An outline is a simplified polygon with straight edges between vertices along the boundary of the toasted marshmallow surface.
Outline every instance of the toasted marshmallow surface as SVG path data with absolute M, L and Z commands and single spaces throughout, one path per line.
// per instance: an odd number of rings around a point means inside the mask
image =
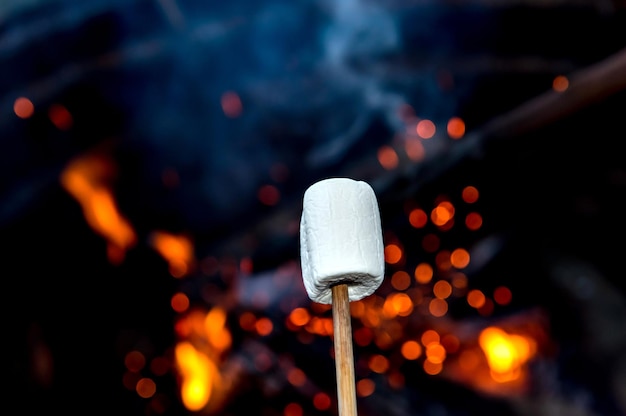
M 331 286 L 341 283 L 348 284 L 349 301 L 359 300 L 373 293 L 382 283 L 384 276 L 384 250 L 379 209 L 375 194 L 370 185 L 365 182 L 346 178 L 330 178 L 318 182 L 310 186 L 304 193 L 302 217 L 300 223 L 300 250 L 303 281 L 308 295 L 315 303 L 332 304 L 332 295 Z

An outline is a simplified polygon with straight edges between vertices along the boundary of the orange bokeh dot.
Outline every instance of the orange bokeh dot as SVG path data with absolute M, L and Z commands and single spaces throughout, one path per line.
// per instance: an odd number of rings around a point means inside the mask
M 450 259 L 451 264 L 458 269 L 466 268 L 470 261 L 470 255 L 468 251 L 462 248 L 458 248 L 451 252 Z
M 425 156 L 425 150 L 420 138 L 407 138 L 405 141 L 405 151 L 409 159 L 416 162 L 423 160 Z
M 426 119 L 422 119 L 417 123 L 416 128 L 416 133 L 421 137 L 425 139 L 429 139 L 433 137 L 436 131 L 436 127 L 434 123 L 430 120 Z
M 34 113 L 34 106 L 31 100 L 25 97 L 18 97 L 14 102 L 13 109 L 15 114 L 20 118 L 25 119 L 31 117 Z
M 431 375 L 435 375 L 439 374 L 442 370 L 443 366 L 442 363 L 436 363 L 429 360 L 424 360 L 423 367 L 424 371 L 428 374 Z
M 379 354 L 374 354 L 376 355 L 371 356 L 369 360 L 369 368 L 374 372 L 381 374 L 387 371 L 389 367 L 389 363 L 388 359 L 384 356 Z
M 446 351 L 444 347 L 440 343 L 436 342 L 432 342 L 426 346 L 425 353 L 428 360 L 434 363 L 442 363 L 446 358 Z
M 377 157 L 379 162 L 384 169 L 390 170 L 395 168 L 398 166 L 399 160 L 397 154 L 394 149 L 390 146 L 383 146 L 378 150 Z
M 483 220 L 481 215 L 475 212 L 472 212 L 467 214 L 465 220 L 465 224 L 467 228 L 474 231 L 479 229 L 482 226 Z
M 426 225 L 428 218 L 428 217 L 424 210 L 417 208 L 411 211 L 409 215 L 409 223 L 415 228 L 422 228 Z
M 136 387 L 136 391 L 139 396 L 143 398 L 149 398 L 153 396 L 156 392 L 156 383 L 152 379 L 148 378 L 142 378 L 137 382 Z
M 54 104 L 49 108 L 48 112 L 48 116 L 52 123 L 60 130 L 69 130 L 73 123 L 73 119 L 71 113 L 62 105 L 58 104 Z
M 435 225 L 440 226 L 445 225 L 452 217 L 450 214 L 449 210 L 444 207 L 440 205 L 436 207 L 431 211 L 431 220 Z
M 448 309 L 448 303 L 444 299 L 434 298 L 430 302 L 428 307 L 430 314 L 436 317 L 442 317 L 447 313 Z
M 321 410 L 326 410 L 330 408 L 331 404 L 331 400 L 329 395 L 323 392 L 319 392 L 314 395 L 313 400 L 313 404 L 316 409 Z
M 405 290 L 410 286 L 411 282 L 411 278 L 409 274 L 405 271 L 401 270 L 394 273 L 391 277 L 391 284 L 394 289 L 399 290 Z
M 469 203 L 474 203 L 478 200 L 479 196 L 479 192 L 477 188 L 473 186 L 469 185 L 469 186 L 464 187 L 462 191 L 462 198 L 464 202 Z
M 486 298 L 483 292 L 477 289 L 474 289 L 469 291 L 466 298 L 469 305 L 472 307 L 477 309 L 481 307 L 485 304 Z
M 569 85 L 569 81 L 567 77 L 563 75 L 558 75 L 553 79 L 552 86 L 553 90 L 557 91 L 558 92 L 562 92 L 568 89 Z
M 301 405 L 297 403 L 292 402 L 292 403 L 287 404 L 284 409 L 283 414 L 285 416 L 302 416 L 303 414 L 303 410 Z
M 463 120 L 459 117 L 453 117 L 448 121 L 447 128 L 447 132 L 450 138 L 455 139 L 459 139 L 463 137 L 465 133 L 465 124 Z
M 137 372 L 141 371 L 144 367 L 146 363 L 146 358 L 142 352 L 134 350 L 127 353 L 124 359 L 125 365 L 129 371 L 133 372 Z
M 405 293 L 393 293 L 387 297 L 387 299 L 384 304 L 383 311 L 387 316 L 392 317 L 396 315 L 405 316 L 410 315 L 413 310 L 413 303 L 410 297 Z
M 430 282 L 433 276 L 433 269 L 431 265 L 427 263 L 421 263 L 416 266 L 414 274 L 417 282 L 424 284 Z
M 300 307 L 292 310 L 289 316 L 289 320 L 296 326 L 304 326 L 309 322 L 311 317 L 309 312 L 306 308 Z
M 497 287 L 494 291 L 493 297 L 495 302 L 500 305 L 506 305 L 510 303 L 512 299 L 512 293 L 510 289 L 504 286 L 499 286 L 501 287 Z
M 239 320 L 239 324 L 242 329 L 250 331 L 254 329 L 255 329 L 256 321 L 257 321 L 256 317 L 253 313 L 249 312 L 244 312 L 240 315 Z
M 438 332 L 432 329 L 428 329 L 421 334 L 420 340 L 423 345 L 426 346 L 432 343 L 439 343 L 440 341 L 440 336 Z
M 422 349 L 421 345 L 417 342 L 413 340 L 410 340 L 403 343 L 401 347 L 401 352 L 402 356 L 408 360 L 416 360 L 422 353 Z
M 451 295 L 452 291 L 452 287 L 450 283 L 448 281 L 444 280 L 439 280 L 434 284 L 433 288 L 433 292 L 436 297 L 441 299 L 445 299 L 449 297 Z
M 186 311 L 190 307 L 190 302 L 188 296 L 182 292 L 178 292 L 171 297 L 170 303 L 173 310 L 179 313 Z
M 375 382 L 370 379 L 361 379 L 363 380 L 359 380 L 356 384 L 356 390 L 357 394 L 361 397 L 366 397 L 371 395 L 375 390 Z
M 272 332 L 273 328 L 273 324 L 271 320 L 267 317 L 263 317 L 258 319 L 255 323 L 255 328 L 258 334 L 263 336 L 268 335 Z
M 287 377 L 288 381 L 293 385 L 298 387 L 303 386 L 306 382 L 307 378 L 303 370 L 302 370 L 298 368 L 293 368 L 288 371 Z
M 396 264 L 401 260 L 402 256 L 402 249 L 396 244 L 388 244 L 384 249 L 384 253 L 385 261 L 390 264 Z
M 405 385 L 405 379 L 404 375 L 400 372 L 398 371 L 394 371 L 394 372 L 388 375 L 388 380 L 389 386 L 395 389 L 399 389 L 404 387 Z

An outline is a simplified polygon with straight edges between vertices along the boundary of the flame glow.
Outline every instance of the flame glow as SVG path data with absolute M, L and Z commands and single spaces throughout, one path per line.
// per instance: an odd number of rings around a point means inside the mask
M 93 230 L 103 236 L 109 242 L 108 251 L 109 260 L 113 263 L 118 263 L 122 261 L 126 251 L 136 243 L 136 233 L 130 224 L 119 212 L 108 182 L 111 178 L 114 169 L 111 161 L 103 155 L 93 154 L 76 158 L 68 164 L 61 174 L 60 181 L 63 187 L 81 204 L 85 218 Z
M 183 277 L 191 271 L 195 262 L 194 257 L 194 248 L 190 239 L 183 235 L 177 235 L 162 231 L 154 231 L 151 237 L 151 244 L 156 251 L 168 262 L 170 274 L 177 278 Z
M 216 306 L 206 313 L 199 311 L 193 311 L 180 320 L 177 324 L 176 329 L 179 336 L 182 340 L 178 342 L 175 348 L 175 358 L 179 379 L 181 400 L 185 407 L 192 411 L 197 411 L 205 408 L 224 385 L 220 367 L 225 352 L 232 346 L 232 335 L 226 325 L 226 311 L 222 308 Z
M 179 373 L 182 379 L 181 382 L 180 392 L 182 401 L 186 408 L 193 411 L 201 410 L 208 403 L 212 393 L 214 383 L 219 380 L 220 375 L 214 363 L 204 354 L 198 350 L 189 342 L 182 342 L 176 345 L 175 351 L 175 355 Z
M 521 375 L 522 366 L 535 354 L 536 348 L 536 344 L 533 339 L 520 335 L 511 335 L 496 327 L 488 327 L 481 332 L 479 338 L 479 343 L 487 359 L 491 375 L 494 380 L 500 382 L 505 382 L 518 379 Z

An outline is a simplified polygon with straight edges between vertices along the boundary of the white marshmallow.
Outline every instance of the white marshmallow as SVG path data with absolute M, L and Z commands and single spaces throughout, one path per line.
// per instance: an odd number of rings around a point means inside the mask
M 346 178 L 330 178 L 318 182 L 312 185 L 304 192 L 303 209 L 300 225 L 300 251 L 303 282 L 309 297 L 315 302 L 325 304 L 332 304 L 332 295 L 331 286 L 342 283 L 348 284 L 349 301 L 359 300 L 373 293 L 382 283 L 384 276 L 384 250 L 379 209 L 375 194 L 370 185 L 365 182 Z

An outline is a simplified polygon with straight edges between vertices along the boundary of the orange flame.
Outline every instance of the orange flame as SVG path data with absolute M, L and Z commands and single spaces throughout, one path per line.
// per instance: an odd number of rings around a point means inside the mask
M 191 271 L 195 262 L 194 255 L 194 248 L 190 239 L 183 235 L 176 235 L 163 231 L 154 231 L 151 237 L 151 244 L 157 251 L 169 264 L 169 270 L 172 275 L 177 278 L 183 277 Z
M 127 250 L 135 244 L 137 238 L 134 230 L 130 224 L 119 212 L 113 195 L 107 182 L 111 177 L 113 169 L 112 161 L 100 154 L 93 154 L 79 157 L 70 162 L 63 171 L 60 177 L 61 185 L 81 204 L 86 221 L 94 231 L 103 236 L 108 242 L 108 258 L 113 263 L 118 263 L 122 261 Z
M 192 411 L 198 411 L 205 407 L 210 400 L 215 383 L 219 383 L 220 374 L 214 362 L 206 355 L 197 349 L 189 342 L 179 342 L 175 348 L 175 356 L 179 373 L 181 377 L 181 383 L 180 392 L 182 401 L 185 407 Z
M 223 376 L 219 369 L 224 354 L 232 345 L 232 336 L 226 325 L 226 311 L 220 307 L 215 307 L 206 313 L 198 311 L 193 311 L 178 322 L 176 327 L 178 335 L 186 339 L 177 343 L 175 350 L 176 367 L 180 378 L 180 392 L 183 405 L 191 411 L 196 411 L 206 408 L 223 386 Z
M 533 357 L 536 352 L 536 342 L 531 338 L 520 335 L 509 334 L 502 330 L 496 327 L 488 327 L 481 332 L 479 336 L 479 343 L 486 356 L 492 378 L 498 382 L 505 382 L 515 380 L 519 378 L 524 364 Z

